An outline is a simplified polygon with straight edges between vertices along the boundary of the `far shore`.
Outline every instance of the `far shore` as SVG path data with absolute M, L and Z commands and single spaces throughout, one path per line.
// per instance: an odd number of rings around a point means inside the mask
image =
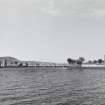
M 77 69 L 84 70 L 82 69 L 86 70 L 84 69 L 98 70 L 102 70 L 100 69 L 105 70 L 105 65 L 82 65 L 81 67 L 79 66 L 22 66 L 20 67 L 14 66 L 0 67 L 0 70 L 20 70 L 18 71 L 22 70 L 26 70 L 29 71 L 27 70 L 32 71 L 44 71 L 42 70 L 47 71 L 51 71 L 49 70 L 54 71 L 62 69 L 67 70 L 76 70 L 74 69 L 79 70 Z

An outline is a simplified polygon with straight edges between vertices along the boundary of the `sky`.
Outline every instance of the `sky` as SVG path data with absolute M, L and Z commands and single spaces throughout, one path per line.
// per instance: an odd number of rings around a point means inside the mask
M 86 58 L 86 60 L 94 59 L 103 58 L 103 57 L 105 53 L 105 1 L 103 0 L 0 0 L 0 56 L 12 56 L 18 58 L 22 60 L 31 60 L 49 62 L 66 62 L 67 58 L 72 58 L 76 59 L 80 56 L 82 56 Z

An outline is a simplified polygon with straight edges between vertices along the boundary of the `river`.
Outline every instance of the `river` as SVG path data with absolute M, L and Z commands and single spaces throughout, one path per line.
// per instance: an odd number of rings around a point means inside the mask
M 0 105 L 105 105 L 105 70 L 87 70 L 89 69 L 83 70 L 61 70 L 63 69 L 55 70 L 50 72 L 50 68 L 49 71 L 43 72 L 38 72 L 23 70 L 1 70 L 0 73 Z

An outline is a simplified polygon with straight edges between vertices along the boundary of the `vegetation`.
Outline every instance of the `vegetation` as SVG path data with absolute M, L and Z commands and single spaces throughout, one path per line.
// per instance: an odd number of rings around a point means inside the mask
M 7 67 L 7 61 L 5 59 L 4 63 L 4 67 Z
M 28 63 L 26 61 L 25 66 L 28 67 Z
M 0 57 L 0 65 L 1 69 L 3 67 L 24 67 L 35 66 L 39 67 L 44 64 L 39 63 L 41 62 L 27 61 L 22 61 L 12 57 Z M 67 59 L 68 64 L 73 65 L 80 66 L 81 68 L 82 64 L 104 64 L 104 60 L 102 59 L 100 59 L 90 60 L 86 62 L 84 57 L 79 57 L 78 59 L 74 59 L 70 58 Z M 50 65 L 54 67 L 57 67 L 57 64 L 55 63 L 45 63 L 44 65 L 47 66 L 45 65 Z
M 104 62 L 102 59 L 98 59 L 98 63 L 100 64 Z
M 104 60 L 103 59 L 100 59 L 96 60 L 90 60 L 86 63 L 89 64 L 103 64 L 104 62 Z
M 23 65 L 21 62 L 18 66 L 18 67 L 22 67 Z
M 2 67 L 2 64 L 0 60 L 0 67 Z
M 85 60 L 85 58 L 83 57 L 79 57 L 79 60 L 82 64 Z
M 68 64 L 76 64 L 81 66 L 84 62 L 86 63 L 87 64 L 103 64 L 104 62 L 104 60 L 103 59 L 99 59 L 95 60 L 97 59 L 93 60 L 90 60 L 86 62 L 85 61 L 85 58 L 84 57 L 80 57 L 76 60 L 72 59 L 73 58 L 68 58 L 67 60 Z
M 67 61 L 69 64 L 73 64 L 73 59 L 69 58 L 68 57 Z
M 85 60 L 85 58 L 84 57 L 80 57 L 76 60 L 69 58 L 67 60 L 68 64 L 76 64 L 80 66 L 82 65 Z

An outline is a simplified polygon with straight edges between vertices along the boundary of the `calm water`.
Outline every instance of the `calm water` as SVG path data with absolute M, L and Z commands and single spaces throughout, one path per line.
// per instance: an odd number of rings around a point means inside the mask
M 44 72 L 38 72 L 22 70 L 17 71 L 11 70 L 1 70 L 0 73 L 0 105 L 105 105 L 105 70 L 70 70 L 72 71 L 66 70 L 61 70 L 59 69 L 58 71 Z

